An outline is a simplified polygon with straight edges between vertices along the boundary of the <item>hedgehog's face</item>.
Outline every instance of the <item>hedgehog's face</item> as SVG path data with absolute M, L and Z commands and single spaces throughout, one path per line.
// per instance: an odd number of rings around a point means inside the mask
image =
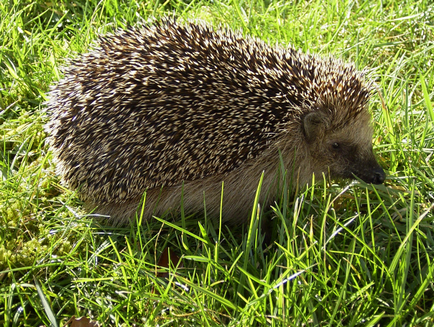
M 330 115 L 326 115 L 319 111 L 315 111 L 310 113 L 304 117 L 303 123 L 304 131 L 309 150 L 313 173 L 317 174 L 330 173 L 331 178 L 351 178 L 358 177 L 367 183 L 382 184 L 385 178 L 385 174 L 383 170 L 376 160 L 372 148 L 372 128 L 370 124 L 370 116 L 367 112 L 363 112 L 354 120 L 343 126 L 337 128 L 330 119 Z

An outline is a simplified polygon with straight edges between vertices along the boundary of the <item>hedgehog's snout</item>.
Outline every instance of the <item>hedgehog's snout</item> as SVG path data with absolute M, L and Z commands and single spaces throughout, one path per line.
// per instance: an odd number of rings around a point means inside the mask
M 377 184 L 381 184 L 385 181 L 386 175 L 382 167 L 377 163 L 376 164 L 376 165 L 370 169 L 358 174 L 354 172 L 354 176 L 355 175 L 362 180 L 367 183 Z
M 386 175 L 382 167 L 380 166 L 377 166 L 373 172 L 373 174 L 371 177 L 371 181 L 369 181 L 370 183 L 375 184 L 381 184 L 384 182 Z

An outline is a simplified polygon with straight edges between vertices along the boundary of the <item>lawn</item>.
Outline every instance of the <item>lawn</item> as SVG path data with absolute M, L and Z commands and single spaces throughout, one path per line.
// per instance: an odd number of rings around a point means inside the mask
M 89 318 L 104 326 L 264 326 L 434 326 L 434 5 L 431 0 L 361 1 L 314 0 L 310 1 L 239 1 L 123 1 L 109 0 L 71 1 L 14 0 L 0 3 L 0 326 L 62 326 L 79 317 Z M 49 120 L 44 103 L 50 86 L 62 77 L 62 66 L 68 65 L 68 60 L 91 49 L 99 35 L 142 24 L 169 15 L 184 19 L 203 20 L 214 26 L 224 26 L 262 39 L 271 44 L 289 45 L 322 56 L 335 56 L 364 70 L 378 88 L 370 102 L 374 128 L 374 150 L 388 177 L 384 185 L 374 186 L 355 181 L 331 181 L 315 175 L 316 182 L 294 194 L 284 191 L 271 208 L 263 208 L 244 226 L 228 227 L 207 219 L 201 211 L 191 216 L 180 212 L 146 221 L 138 217 L 132 226 L 112 227 L 85 210 L 76 194 L 61 184 L 45 139 L 44 124 Z M 264 246 L 261 220 L 270 219 L 272 242 Z M 160 259 L 163 253 L 170 253 L 171 263 Z

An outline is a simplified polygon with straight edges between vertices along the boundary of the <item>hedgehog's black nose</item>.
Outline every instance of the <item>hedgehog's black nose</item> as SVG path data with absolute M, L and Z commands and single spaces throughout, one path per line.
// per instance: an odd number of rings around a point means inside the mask
M 375 169 L 372 180 L 372 184 L 381 184 L 384 182 L 386 175 L 384 171 L 381 167 L 379 167 Z

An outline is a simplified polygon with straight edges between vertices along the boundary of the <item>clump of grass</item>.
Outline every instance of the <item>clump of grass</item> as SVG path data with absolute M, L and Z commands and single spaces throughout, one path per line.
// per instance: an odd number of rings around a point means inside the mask
M 54 320 L 64 323 L 72 316 L 86 316 L 106 325 L 242 325 L 400 326 L 407 325 L 430 326 L 434 323 L 433 238 L 434 171 L 433 167 L 434 137 L 433 87 L 434 77 L 433 9 L 429 1 L 371 2 L 307 1 L 288 3 L 276 1 L 230 2 L 185 2 L 88 1 L 32 2 L 18 1 L 0 4 L 0 145 L 0 293 L 0 321 L 4 326 L 49 324 Z M 135 225 L 120 228 L 106 227 L 103 220 L 83 211 L 77 196 L 59 184 L 49 150 L 44 142 L 43 126 L 47 119 L 43 104 L 50 84 L 59 79 L 66 59 L 87 50 L 98 34 L 142 23 L 152 16 L 168 15 L 204 19 L 216 25 L 223 24 L 274 43 L 291 44 L 304 50 L 325 55 L 331 54 L 354 62 L 374 79 L 384 100 L 375 95 L 371 104 L 376 133 L 374 142 L 379 159 L 390 175 L 384 186 L 375 187 L 356 182 L 349 185 L 320 181 L 294 195 L 284 191 L 272 208 L 258 208 L 249 225 L 232 228 L 210 221 L 202 212 L 190 217 L 182 214 L 142 221 L 139 216 Z M 177 264 L 158 267 L 158 257 L 167 249 L 181 258 Z M 265 246 L 260 228 L 262 219 L 270 219 L 271 242 Z

